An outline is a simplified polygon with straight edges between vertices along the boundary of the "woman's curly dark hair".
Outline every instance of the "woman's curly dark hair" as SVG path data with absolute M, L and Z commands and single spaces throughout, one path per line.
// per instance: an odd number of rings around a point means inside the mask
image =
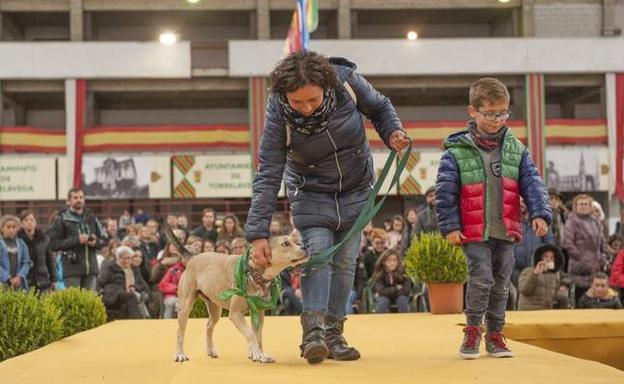
M 314 52 L 308 51 L 293 53 L 281 60 L 270 74 L 270 87 L 272 93 L 286 94 L 294 91 L 306 85 L 310 84 L 318 86 L 324 90 L 337 87 L 337 76 L 334 69 L 326 57 Z

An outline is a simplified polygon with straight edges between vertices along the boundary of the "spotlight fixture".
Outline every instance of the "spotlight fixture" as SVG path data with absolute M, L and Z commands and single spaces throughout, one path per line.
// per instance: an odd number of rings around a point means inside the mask
M 168 31 L 167 31 L 160 34 L 159 39 L 160 43 L 164 45 L 172 45 L 176 43 L 178 39 L 177 35 L 175 33 Z

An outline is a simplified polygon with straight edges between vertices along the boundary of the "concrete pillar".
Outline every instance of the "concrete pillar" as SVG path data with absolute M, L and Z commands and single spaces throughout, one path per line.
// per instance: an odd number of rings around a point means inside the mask
M 621 34 L 621 29 L 615 26 L 615 20 L 616 0 L 602 0 L 602 36 L 616 36 Z
M 262 40 L 266 40 L 270 39 L 270 15 L 269 0 L 257 0 L 256 17 L 257 39 Z
M 70 41 L 83 41 L 84 39 L 83 9 L 82 4 L 82 0 L 71 0 L 70 5 Z
M 534 16 L 535 12 L 534 4 L 535 6 L 535 0 L 522 0 L 522 37 L 533 37 L 535 34 Z
M 352 35 L 351 20 L 351 0 L 339 0 L 338 7 L 338 39 L 350 39 Z

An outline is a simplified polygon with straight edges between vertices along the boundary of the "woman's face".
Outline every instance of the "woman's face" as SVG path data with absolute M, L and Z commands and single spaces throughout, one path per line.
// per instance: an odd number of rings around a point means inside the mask
M 125 269 L 130 267 L 133 256 L 133 254 L 131 253 L 125 253 L 117 257 L 117 262 L 120 267 Z
M 589 215 L 591 212 L 592 207 L 591 206 L 591 200 L 589 199 L 581 199 L 576 202 L 576 213 L 582 215 Z
M 403 222 L 400 220 L 394 220 L 392 226 L 392 230 L 396 232 L 399 232 L 403 231 Z
M 7 220 L 1 230 L 3 238 L 12 239 L 16 238 L 17 233 L 19 229 L 19 224 L 15 221 L 9 220 L 8 222 Z
M 286 94 L 286 96 L 290 106 L 299 113 L 304 116 L 310 116 L 320 107 L 323 101 L 323 89 L 316 85 L 308 84 L 292 92 Z
M 224 224 L 225 228 L 228 233 L 233 233 L 235 228 L 235 221 L 231 218 L 227 218 L 226 220 L 225 218 Z
M 395 256 L 397 255 L 389 255 L 384 262 L 385 267 L 390 271 L 393 271 L 397 269 L 398 265 L 398 258 Z
M 211 252 L 215 251 L 215 244 L 211 241 L 205 241 L 203 247 L 203 252 Z
M 417 214 L 415 210 L 409 210 L 407 214 L 407 221 L 411 224 L 415 224 L 417 220 Z
M 143 258 L 142 252 L 139 250 L 135 250 L 132 256 L 132 260 L 131 261 L 132 265 L 138 267 L 142 264 Z

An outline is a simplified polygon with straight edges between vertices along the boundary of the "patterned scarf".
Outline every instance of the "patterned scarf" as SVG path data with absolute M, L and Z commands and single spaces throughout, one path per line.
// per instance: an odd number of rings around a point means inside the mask
M 471 120 L 468 124 L 468 129 L 471 137 L 475 144 L 482 149 L 489 152 L 493 150 L 500 144 L 502 139 L 507 131 L 508 127 L 504 126 L 497 132 L 494 134 L 488 134 L 478 131 L 477 126 L 475 121 Z
M 321 105 L 311 116 L 305 116 L 294 110 L 290 105 L 285 95 L 281 95 L 277 98 L 282 109 L 285 123 L 291 130 L 295 130 L 300 133 L 308 136 L 316 133 L 321 132 L 327 128 L 329 124 L 329 117 L 336 107 L 336 99 L 335 90 L 331 89 L 324 90 L 324 97 Z

